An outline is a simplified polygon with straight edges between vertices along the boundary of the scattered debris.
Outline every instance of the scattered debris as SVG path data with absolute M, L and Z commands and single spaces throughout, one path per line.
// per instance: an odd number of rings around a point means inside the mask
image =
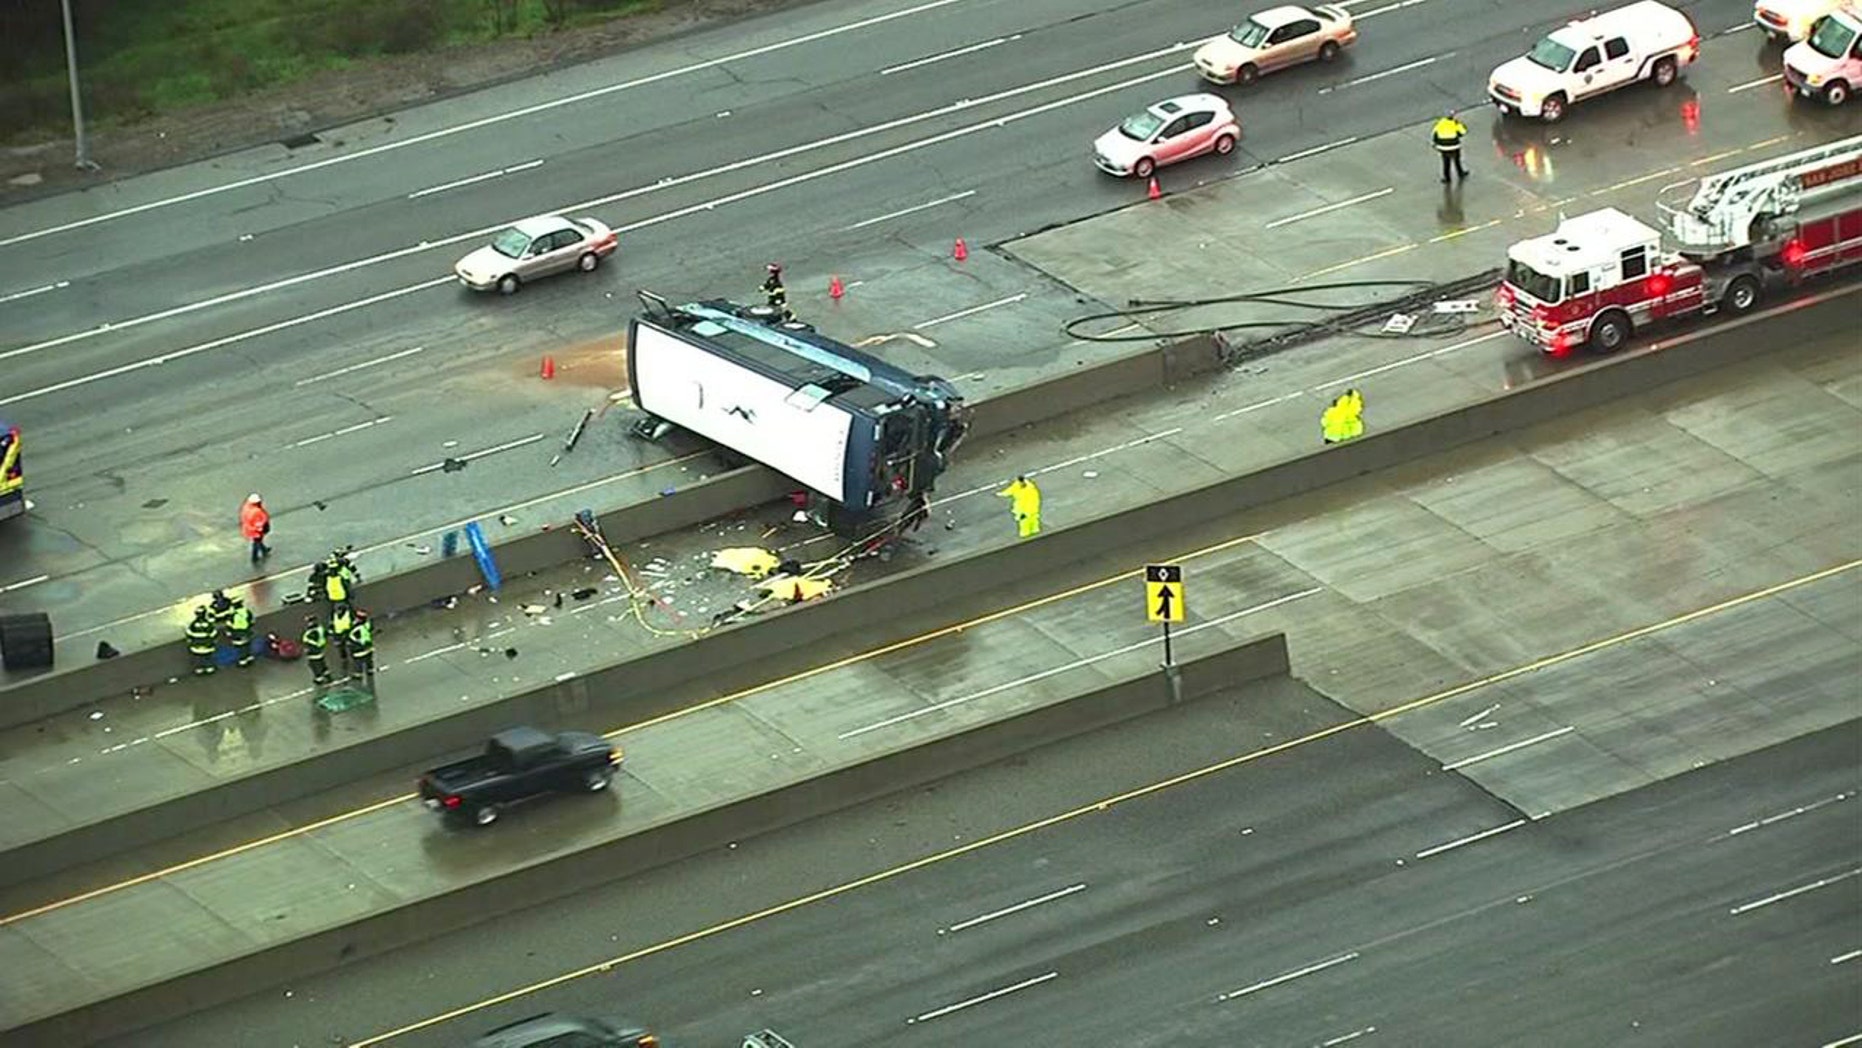
M 465 460 L 449 457 L 442 462 L 442 471 L 448 473 L 462 471 L 468 464 Z
M 121 652 L 106 641 L 99 641 L 96 650 L 96 658 L 100 660 L 105 660 L 117 657 Z
M 1083 472 L 1083 477 L 1086 479 L 1096 479 L 1099 475 L 1098 471 L 1088 470 Z
M 100 710 L 94 710 L 89 715 L 89 719 L 94 721 L 102 719 L 104 717 L 104 713 Z
M 445 449 L 450 449 L 458 446 L 459 442 L 456 440 L 450 440 L 443 442 L 442 447 Z
M 593 587 L 584 587 L 573 591 L 572 595 L 576 600 L 581 601 L 594 597 L 599 591 Z
M 499 518 L 499 522 L 505 526 L 513 526 L 517 524 L 518 520 L 510 514 L 502 514 Z
M 415 551 L 416 555 L 426 556 L 432 553 L 431 547 L 414 543 L 408 543 L 407 546 Z
M 504 654 L 507 660 L 514 660 L 518 655 L 518 650 L 513 647 L 508 647 L 504 650 Z
M 534 616 L 542 614 L 547 610 L 544 605 L 536 604 L 525 604 L 521 609 L 526 616 Z
M 735 547 L 716 551 L 709 562 L 711 567 L 728 571 L 755 579 L 765 578 L 778 568 L 783 560 L 774 553 L 757 547 Z

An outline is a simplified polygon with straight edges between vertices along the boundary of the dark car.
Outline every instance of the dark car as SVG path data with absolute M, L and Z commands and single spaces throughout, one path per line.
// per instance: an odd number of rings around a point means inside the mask
M 514 727 L 490 739 L 482 755 L 431 770 L 420 778 L 418 792 L 426 806 L 455 821 L 486 825 L 497 819 L 500 809 L 545 793 L 561 791 L 598 792 L 607 788 L 623 759 L 621 751 L 597 734 L 570 732 L 552 735 L 531 727 Z
M 583 1018 L 552 1013 L 532 1017 L 492 1030 L 471 1043 L 470 1048 L 657 1048 L 662 1042 L 644 1027 L 623 1020 Z

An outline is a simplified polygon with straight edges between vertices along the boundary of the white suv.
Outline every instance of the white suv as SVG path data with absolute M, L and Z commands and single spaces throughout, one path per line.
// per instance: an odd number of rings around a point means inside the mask
M 1788 48 L 1783 55 L 1783 76 L 1795 93 L 1806 98 L 1819 98 L 1831 106 L 1842 106 L 1862 84 L 1862 5 L 1846 2 L 1815 24 L 1806 39 Z
M 1570 105 L 1645 79 L 1666 87 L 1699 57 L 1700 36 L 1686 15 L 1656 0 L 1641 0 L 1630 5 L 1567 24 L 1541 39 L 1529 54 L 1509 61 L 1491 72 L 1488 88 L 1491 99 L 1504 113 L 1556 122 L 1564 117 Z

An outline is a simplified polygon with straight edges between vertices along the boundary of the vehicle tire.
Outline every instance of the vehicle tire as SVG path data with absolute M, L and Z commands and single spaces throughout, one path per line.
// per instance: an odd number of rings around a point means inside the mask
M 1218 137 L 1214 144 L 1214 152 L 1218 155 L 1225 156 L 1231 154 L 1235 147 L 1236 139 L 1231 135 L 1225 134 Z
M 1658 60 L 1652 69 L 1651 78 L 1657 87 L 1668 87 L 1678 78 L 1678 65 L 1672 57 L 1665 57 Z
M 1239 85 L 1251 85 L 1259 78 L 1259 69 L 1251 64 L 1244 64 L 1237 69 L 1235 82 Z
M 1151 157 L 1142 157 L 1134 164 L 1132 174 L 1139 179 L 1147 179 L 1155 172 L 1155 163 Z
M 1336 41 L 1329 40 L 1323 43 L 1318 53 L 1318 61 L 1326 63 L 1334 61 L 1340 53 L 1340 48 Z
M 593 252 L 589 252 L 582 255 L 578 261 L 578 268 L 585 273 L 593 272 L 599 267 L 601 259 L 599 255 Z
M 1611 354 L 1620 350 L 1629 340 L 1633 332 L 1633 328 L 1628 316 L 1620 312 L 1611 311 L 1597 318 L 1593 323 L 1590 330 L 1590 344 L 1595 351 L 1602 354 Z
M 507 274 L 499 279 L 497 287 L 501 294 L 508 295 L 516 293 L 522 283 L 515 274 Z
M 1849 99 L 1851 92 L 1850 86 L 1843 80 L 1833 80 L 1824 88 L 1823 99 L 1826 104 L 1832 107 L 1839 107 L 1845 104 Z
M 1751 274 L 1744 274 L 1733 279 L 1725 290 L 1722 300 L 1728 310 L 1734 313 L 1745 313 L 1757 305 L 1762 295 L 1762 286 L 1758 278 Z
M 1541 105 L 1540 119 L 1545 123 L 1550 124 L 1556 123 L 1563 119 L 1566 114 L 1566 102 L 1563 94 L 1555 94 L 1544 99 Z
M 604 770 L 594 770 L 585 774 L 583 780 L 583 787 L 588 792 L 599 792 L 606 789 L 611 782 L 612 774 Z
M 472 822 L 478 826 L 486 826 L 497 820 L 498 814 L 496 807 L 492 805 L 486 804 L 475 808 L 472 813 Z

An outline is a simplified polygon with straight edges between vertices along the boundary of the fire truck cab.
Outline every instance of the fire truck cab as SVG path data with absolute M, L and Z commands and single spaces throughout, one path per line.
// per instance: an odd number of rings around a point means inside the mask
M 1699 266 L 1662 253 L 1661 232 L 1617 209 L 1607 208 L 1561 221 L 1552 233 L 1518 242 L 1509 249 L 1505 278 L 1495 297 L 1502 325 L 1554 357 L 1588 344 L 1605 353 L 1622 348 L 1637 327 L 1657 319 L 1699 311 L 1702 307 L 1703 273 Z

